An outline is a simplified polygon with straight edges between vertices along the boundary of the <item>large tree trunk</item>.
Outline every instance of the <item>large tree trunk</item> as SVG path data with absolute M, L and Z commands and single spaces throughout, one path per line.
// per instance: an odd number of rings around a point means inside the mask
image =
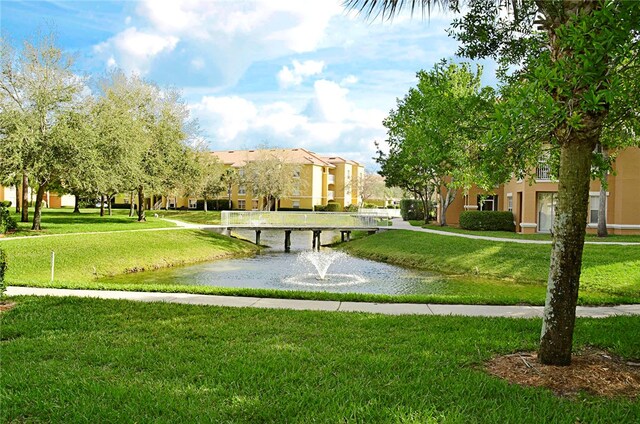
M 134 217 L 135 213 L 134 193 L 132 190 L 130 193 L 130 204 L 129 217 Z
M 586 229 L 592 151 L 595 145 L 587 140 L 574 138 L 561 146 L 558 197 L 554 226 L 554 233 L 547 290 L 539 352 L 539 358 L 542 363 L 553 365 L 569 365 L 571 361 L 571 352 L 583 248 Z
M 100 196 L 100 216 L 103 217 L 104 215 L 104 202 L 105 197 L 102 193 Z
M 204 199 L 204 212 L 208 212 L 207 201 L 207 197 L 205 194 Z
M 429 224 L 429 217 L 429 191 L 427 187 L 424 192 L 421 196 L 423 204 L 424 214 L 424 220 L 425 224 Z
M 75 194 L 74 195 L 74 208 L 73 213 L 76 214 L 76 213 L 78 214 L 80 213 L 79 204 L 79 195 Z
M 22 181 L 21 202 L 22 211 L 21 212 L 21 222 L 29 222 L 28 211 L 29 202 L 28 191 L 29 187 L 28 182 L 28 178 L 26 173 L 23 173 Z
M 18 180 L 17 179 L 15 185 L 16 199 L 15 210 L 16 214 L 20 214 L 21 209 L 20 208 L 21 201 L 20 200 L 20 191 L 19 187 L 20 185 L 20 181 Z
M 146 222 L 144 199 L 144 194 L 143 187 L 141 184 L 138 189 L 138 222 Z
M 609 173 L 605 172 L 602 177 L 600 181 L 601 185 L 599 197 L 598 220 L 597 237 L 608 237 L 606 214 L 606 205 L 607 197 L 606 193 L 607 187 L 608 174 Z M 608 153 L 606 149 L 607 148 L 603 148 L 603 158 L 606 162 L 608 158 Z
M 456 190 L 448 188 L 446 188 L 446 193 L 443 197 L 440 191 L 440 208 L 441 212 L 440 221 L 440 226 L 447 226 L 446 215 L 448 208 L 455 198 Z
M 31 230 L 41 230 L 41 215 L 42 205 L 47 184 L 41 184 L 38 188 L 35 203 L 35 208 L 33 222 Z

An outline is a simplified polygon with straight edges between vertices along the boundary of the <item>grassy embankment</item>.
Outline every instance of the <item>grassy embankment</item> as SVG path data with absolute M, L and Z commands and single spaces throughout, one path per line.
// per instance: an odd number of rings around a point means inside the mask
M 42 231 L 31 231 L 32 222 L 25 223 L 19 222 L 20 216 L 13 211 L 12 216 L 18 223 L 18 228 L 15 233 L 7 234 L 6 237 L 31 236 L 58 234 L 131 230 L 158 228 L 175 227 L 175 224 L 154 217 L 152 213 L 147 213 L 147 222 L 137 222 L 137 218 L 128 216 L 128 210 L 114 209 L 112 217 L 107 215 L 99 217 L 99 209 L 81 209 L 81 214 L 74 214 L 72 209 L 68 208 L 60 209 L 43 209 L 42 214 Z M 30 209 L 29 219 L 33 220 L 33 210 Z
M 580 393 L 576 399 L 558 398 L 546 389 L 515 386 L 483 372 L 482 363 L 494 355 L 536 349 L 541 320 L 423 316 L 388 316 L 367 314 L 225 308 L 87 299 L 17 297 L 18 306 L 2 316 L 0 352 L 4 363 L 0 379 L 0 422 L 267 422 L 528 423 L 548 422 L 631 423 L 640 419 L 640 403 L 636 400 L 598 398 Z M 632 360 L 640 358 L 640 317 L 620 317 L 603 319 L 577 319 L 574 346 L 576 350 L 589 346 L 604 348 Z
M 507 300 L 537 304 L 544 303 L 544 292 L 549 268 L 550 245 L 523 244 L 477 240 L 398 230 L 381 233 L 345 244 L 340 247 L 352 254 L 366 258 L 414 268 L 475 277 L 462 279 L 458 292 L 448 293 L 451 298 L 458 297 L 461 303 L 479 303 L 473 300 L 484 296 L 489 303 L 503 303 Z M 579 303 L 584 304 L 613 303 L 640 303 L 640 246 L 586 245 L 584 251 Z M 503 282 L 485 281 L 480 277 L 501 278 Z
M 456 233 L 492 237 L 516 239 L 551 241 L 552 238 L 550 234 L 537 233 L 533 234 L 521 234 L 513 232 L 501 231 L 472 231 L 453 226 L 449 226 L 443 227 L 436 224 L 424 224 L 424 221 L 419 221 L 414 220 L 409 221 L 411 225 L 434 230 Z M 623 235 L 611 234 L 607 237 L 601 238 L 594 234 L 587 234 L 585 240 L 589 242 L 635 242 L 640 243 L 640 235 Z

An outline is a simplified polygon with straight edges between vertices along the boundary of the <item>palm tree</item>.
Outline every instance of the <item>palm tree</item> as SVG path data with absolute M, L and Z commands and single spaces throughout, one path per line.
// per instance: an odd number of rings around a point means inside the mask
M 547 68 L 568 76 L 555 79 L 528 73 L 529 80 L 550 96 L 561 117 L 548 129 L 560 154 L 558 202 L 544 316 L 538 358 L 545 364 L 570 365 L 572 343 L 589 197 L 589 188 L 592 153 L 598 143 L 605 121 L 609 119 L 610 97 L 604 98 L 596 104 L 591 104 L 585 95 L 609 96 L 614 89 L 611 74 L 618 74 L 624 60 L 640 65 L 637 52 L 639 48 L 640 3 L 621 0 L 495 0 L 493 4 L 484 0 L 345 0 L 345 8 L 357 11 L 366 17 L 388 19 L 407 9 L 430 13 L 434 6 L 448 7 L 456 13 L 461 3 L 465 3 L 469 12 L 455 23 L 456 36 L 462 43 L 460 50 L 472 59 L 489 56 L 513 59 L 514 46 L 522 49 L 522 57 L 539 58 L 545 54 Z M 579 20 L 586 25 L 572 25 Z

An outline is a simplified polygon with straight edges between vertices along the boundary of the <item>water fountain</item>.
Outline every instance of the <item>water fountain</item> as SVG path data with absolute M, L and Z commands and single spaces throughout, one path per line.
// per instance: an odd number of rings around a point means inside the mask
M 315 272 L 296 275 L 284 278 L 283 282 L 291 284 L 322 287 L 333 286 L 345 286 L 359 284 L 367 282 L 365 278 L 356 274 L 336 273 L 328 274 L 328 270 L 333 264 L 349 257 L 345 253 L 334 251 L 305 251 L 298 254 L 297 262 L 308 268 L 315 270 Z

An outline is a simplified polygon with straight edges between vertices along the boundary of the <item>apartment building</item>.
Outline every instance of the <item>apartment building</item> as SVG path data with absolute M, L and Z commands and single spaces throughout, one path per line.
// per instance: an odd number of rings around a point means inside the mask
M 458 194 L 448 209 L 446 217 L 449 224 L 458 224 L 460 213 L 465 210 L 496 210 L 513 212 L 517 233 L 550 233 L 555 217 L 558 183 L 551 179 L 548 166 L 542 161 L 537 168 L 534 182 L 514 179 L 490 192 L 473 187 L 465 194 Z M 640 234 L 640 148 L 631 147 L 619 152 L 614 167 L 614 171 L 608 178 L 608 185 L 606 205 L 607 228 L 611 234 Z M 590 195 L 587 227 L 587 232 L 595 232 L 598 224 L 598 208 L 600 192 L 600 180 L 590 182 Z
M 336 156 L 322 156 L 302 148 L 292 148 L 290 149 L 265 149 L 214 151 L 210 153 L 216 156 L 225 167 L 233 168 L 241 179 L 243 175 L 245 165 L 250 162 L 263 159 L 270 155 L 274 156 L 287 163 L 296 165 L 296 170 L 291 177 L 294 181 L 294 188 L 290 194 L 278 200 L 278 209 L 295 209 L 312 210 L 315 205 L 327 205 L 330 201 L 340 204 L 343 208 L 353 204 L 359 204 L 361 200 L 357 185 L 358 178 L 364 176 L 364 167 L 355 161 Z M 242 184 L 233 184 L 230 191 L 221 194 L 219 199 L 231 199 L 233 209 L 244 210 L 259 210 L 265 207 L 265 199 L 255 196 L 248 187 Z M 163 207 L 168 203 L 170 208 L 180 208 L 195 209 L 199 199 L 195 197 L 170 197 L 161 200 L 159 205 Z

